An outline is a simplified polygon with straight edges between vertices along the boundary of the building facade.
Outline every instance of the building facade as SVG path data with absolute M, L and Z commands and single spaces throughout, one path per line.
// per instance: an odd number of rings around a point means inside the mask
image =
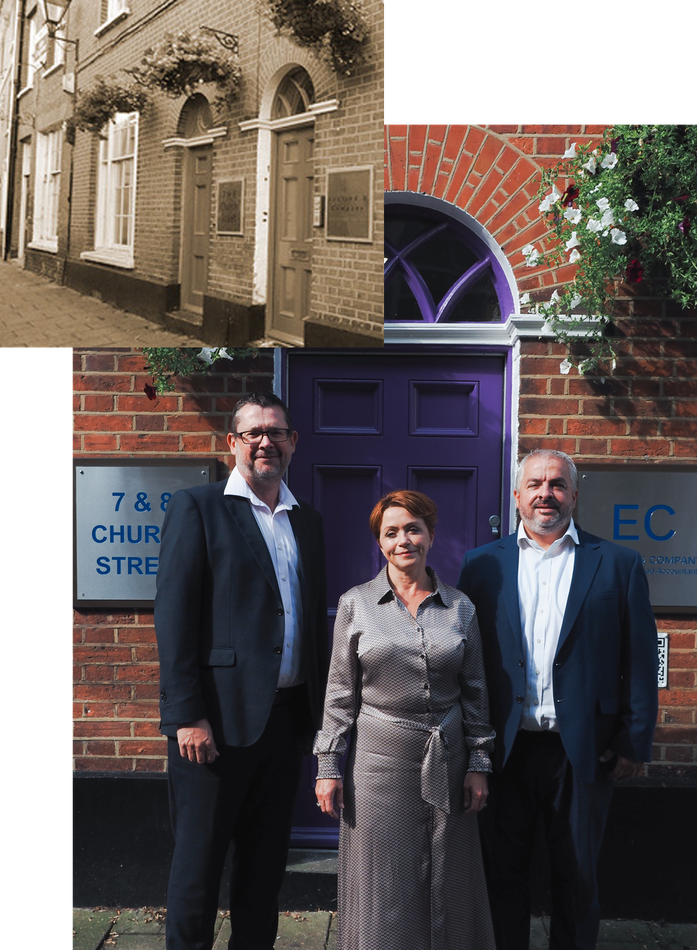
M 382 240 L 382 189 L 378 171 L 383 89 L 382 2 L 366 0 L 359 7 L 365 35 L 359 60 L 346 72 L 272 24 L 270 3 L 181 0 L 71 0 L 55 36 L 45 25 L 42 3 L 21 0 L 20 72 L 13 163 L 7 185 L 11 214 L 6 247 L 24 266 L 116 305 L 197 334 L 211 343 L 239 345 L 267 336 L 285 345 L 380 345 L 382 341 L 382 292 L 378 267 Z M 186 91 L 150 88 L 146 105 L 117 113 L 95 132 L 74 126 L 86 96 L 123 86 L 142 91 L 128 71 L 140 66 L 149 49 L 160 55 L 167 38 L 199 54 Z M 231 64 L 239 80 L 223 89 L 209 62 Z

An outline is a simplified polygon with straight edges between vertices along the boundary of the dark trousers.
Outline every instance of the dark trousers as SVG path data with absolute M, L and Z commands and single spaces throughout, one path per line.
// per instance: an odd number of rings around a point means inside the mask
M 211 950 L 221 877 L 230 841 L 234 842 L 230 905 L 232 934 L 228 950 L 273 950 L 278 924 L 278 893 L 283 882 L 301 762 L 301 739 L 291 705 L 274 706 L 262 737 L 250 747 L 218 747 L 220 755 L 212 765 L 193 763 L 181 756 L 175 738 L 168 741 L 170 808 L 175 844 L 167 895 L 166 950 Z
M 550 938 L 550 950 L 595 950 L 600 920 L 596 875 L 597 863 L 614 784 L 606 778 L 609 769 L 600 767 L 596 781 L 590 786 L 577 781 L 558 733 L 519 731 L 503 772 L 490 776 L 490 793 L 486 808 L 480 816 L 484 860 L 497 950 L 528 950 L 530 927 L 530 869 L 535 832 L 541 814 L 550 857 L 552 904 Z

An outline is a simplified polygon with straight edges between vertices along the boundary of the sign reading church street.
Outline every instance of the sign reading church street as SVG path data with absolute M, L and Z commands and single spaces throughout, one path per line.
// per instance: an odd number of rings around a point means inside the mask
M 581 527 L 591 533 L 634 549 L 640 554 L 649 584 L 651 600 L 654 609 L 674 612 L 693 611 L 697 602 L 697 472 L 692 467 L 668 468 L 658 464 L 650 466 L 614 467 L 579 467 L 579 493 L 576 516 Z
M 138 459 L 76 459 L 74 463 L 75 561 L 75 605 L 79 608 L 101 606 L 151 606 L 155 596 L 155 582 L 159 560 L 160 533 L 169 500 L 176 490 L 210 482 L 215 476 L 216 459 Z

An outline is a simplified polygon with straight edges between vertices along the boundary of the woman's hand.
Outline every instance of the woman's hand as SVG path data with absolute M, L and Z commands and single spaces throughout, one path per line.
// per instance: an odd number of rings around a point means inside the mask
M 485 807 L 488 794 L 488 783 L 486 773 L 476 772 L 467 772 L 464 781 L 464 809 L 465 813 L 472 813 L 477 812 Z
M 339 812 L 344 808 L 343 795 L 343 783 L 341 779 L 318 779 L 315 786 L 315 790 L 318 803 L 323 813 L 329 814 L 332 818 L 339 818 Z

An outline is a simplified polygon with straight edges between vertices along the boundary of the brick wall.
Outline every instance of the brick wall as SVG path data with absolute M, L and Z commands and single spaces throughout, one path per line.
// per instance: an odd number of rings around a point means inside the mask
M 235 401 L 245 392 L 273 387 L 273 357 L 267 354 L 235 364 L 225 361 L 221 371 L 179 382 L 176 392 L 150 402 L 142 390 L 147 381 L 142 354 L 129 349 L 79 349 L 74 351 L 74 450 L 76 455 L 114 457 L 206 455 L 218 457 L 221 476 L 226 470 L 228 451 L 225 439 Z M 159 733 L 157 653 L 152 611 L 121 611 L 91 609 L 74 613 L 74 750 L 76 771 L 164 771 L 167 741 Z
M 616 327 L 617 364 L 612 374 L 581 378 L 575 371 L 565 376 L 559 369 L 567 349 L 547 339 L 523 339 L 520 348 L 520 370 L 518 452 L 520 457 L 538 445 L 564 450 L 581 463 L 647 462 L 697 464 L 697 310 L 684 310 L 670 301 L 646 297 L 623 285 L 618 300 L 619 317 Z M 540 243 L 547 231 L 538 210 L 539 169 L 556 163 L 571 143 L 599 142 L 605 127 L 586 125 L 498 125 L 494 126 L 387 126 L 385 130 L 385 190 L 421 192 L 439 197 L 467 211 L 492 234 L 510 261 L 520 293 L 528 291 L 548 299 L 551 288 L 573 278 L 574 264 L 554 270 L 526 269 L 520 249 L 529 242 Z M 679 617 L 657 616 L 658 630 L 669 635 L 669 685 L 659 693 L 660 708 L 652 775 L 697 775 L 697 614 Z

